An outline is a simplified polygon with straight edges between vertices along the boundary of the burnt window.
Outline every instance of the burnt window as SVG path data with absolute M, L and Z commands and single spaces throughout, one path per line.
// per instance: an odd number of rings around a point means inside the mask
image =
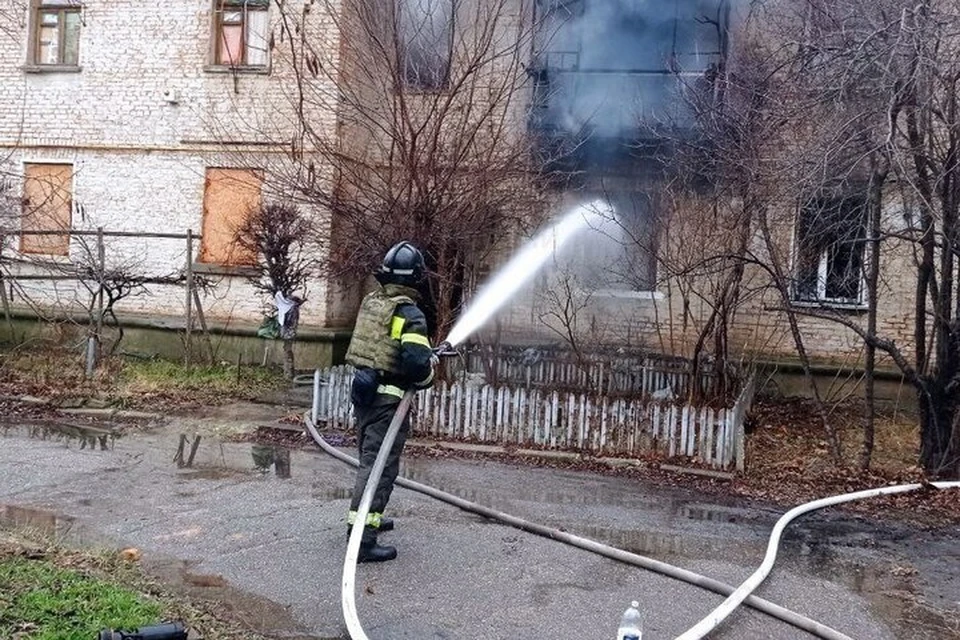
M 215 4 L 213 61 L 216 66 L 235 67 L 267 68 L 269 61 L 269 0 L 217 0 Z
M 79 64 L 79 55 L 81 20 L 81 4 L 76 0 L 32 0 L 31 9 L 32 33 L 32 43 L 29 64 L 51 68 L 59 67 L 76 68 Z
M 805 204 L 799 211 L 795 236 L 795 275 L 793 296 L 795 301 L 850 305 L 862 304 L 862 281 L 865 240 L 865 199 L 861 197 L 843 197 L 839 198 L 819 198 Z
M 434 91 L 443 90 L 448 86 L 451 62 L 455 0 L 398 0 L 398 42 L 402 89 L 416 91 Z
M 586 127 L 602 135 L 617 134 L 643 123 L 647 125 L 668 121 L 691 124 L 679 93 L 705 76 L 715 76 L 726 53 L 731 9 L 729 0 L 665 0 L 658 2 L 615 0 L 538 0 L 539 17 L 534 65 L 534 126 L 577 132 Z

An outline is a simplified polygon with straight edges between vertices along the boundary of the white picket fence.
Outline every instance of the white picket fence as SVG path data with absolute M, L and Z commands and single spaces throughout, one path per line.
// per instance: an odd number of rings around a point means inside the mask
M 646 399 L 609 398 L 592 394 L 455 382 L 451 384 L 443 382 L 417 395 L 412 424 L 414 435 L 481 443 L 582 451 L 595 455 L 630 457 L 654 453 L 670 458 L 684 456 L 717 469 L 737 468 L 742 471 L 744 464 L 744 419 L 753 395 L 752 378 L 732 408 L 695 407 Z M 317 421 L 339 429 L 349 428 L 353 421 L 350 391 L 353 373 L 351 367 L 341 366 L 321 372 L 314 405 Z

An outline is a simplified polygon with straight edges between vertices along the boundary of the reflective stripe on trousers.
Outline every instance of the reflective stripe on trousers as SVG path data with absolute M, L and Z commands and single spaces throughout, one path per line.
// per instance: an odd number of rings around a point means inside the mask
M 365 525 L 375 528 L 379 528 L 383 517 L 382 513 L 374 513 L 372 512 L 367 514 Z M 348 513 L 347 522 L 351 527 L 356 521 L 357 515 L 357 511 L 351 509 Z

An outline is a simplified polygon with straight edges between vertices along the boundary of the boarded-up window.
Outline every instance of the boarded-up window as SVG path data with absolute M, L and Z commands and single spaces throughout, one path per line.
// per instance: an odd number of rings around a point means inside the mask
M 261 171 L 246 169 L 209 168 L 206 173 L 203 214 L 201 251 L 199 259 L 201 263 L 234 266 L 255 264 L 256 257 L 252 252 L 243 248 L 237 241 L 237 235 L 253 211 L 260 207 L 262 178 Z
M 24 188 L 21 227 L 23 231 L 62 231 L 67 233 L 52 235 L 39 235 L 25 234 L 21 235 L 20 248 L 21 253 L 64 256 L 69 254 L 69 232 L 72 222 L 72 188 L 73 166 L 68 164 L 25 164 Z

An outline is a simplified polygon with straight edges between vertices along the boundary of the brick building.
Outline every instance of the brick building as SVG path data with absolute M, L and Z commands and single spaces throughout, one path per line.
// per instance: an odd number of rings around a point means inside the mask
M 254 327 L 262 315 L 262 302 L 237 273 L 247 259 L 229 242 L 232 230 L 255 203 L 282 194 L 285 185 L 272 179 L 285 173 L 301 132 L 290 106 L 304 80 L 303 60 L 295 65 L 284 51 L 291 39 L 307 37 L 323 51 L 323 73 L 308 73 L 311 115 L 312 136 L 365 140 L 339 112 L 337 76 L 344 68 L 359 76 L 366 71 L 361 61 L 342 61 L 335 2 L 294 1 L 285 4 L 295 24 L 283 23 L 269 0 L 171 0 L 153 11 L 132 0 L 18 0 L 0 14 L 0 156 L 15 192 L 41 204 L 37 214 L 22 217 L 23 227 L 202 233 L 191 261 L 217 285 L 203 299 L 209 322 Z M 642 118 L 659 119 L 676 103 L 669 98 L 678 78 L 692 83 L 710 75 L 723 55 L 738 3 L 721 0 L 676 4 L 684 9 L 664 13 L 639 2 L 630 15 L 613 15 L 601 0 L 538 1 L 528 7 L 544 18 L 551 36 L 534 44 L 529 65 L 530 119 L 513 118 L 518 135 L 594 125 L 592 144 L 580 148 L 581 182 L 573 189 L 546 199 L 557 212 L 597 193 L 614 198 L 645 245 L 628 259 L 631 277 L 592 282 L 579 310 L 578 331 L 584 340 L 685 353 L 710 312 L 709 304 L 666 268 L 666 257 L 722 241 L 729 230 L 704 226 L 697 214 L 668 230 L 657 226 L 657 186 L 639 172 L 619 173 L 614 165 L 618 137 L 636 149 L 635 132 L 623 132 L 636 117 L 623 109 L 640 95 Z M 787 206 L 777 231 L 781 249 L 796 276 L 795 301 L 833 307 L 857 319 L 864 308 L 861 279 L 864 252 L 841 237 L 804 241 L 803 211 Z M 752 291 L 734 317 L 730 333 L 738 350 L 791 358 L 795 348 L 762 269 L 748 269 L 744 285 Z M 557 326 L 545 295 L 551 284 L 543 279 L 500 316 L 501 334 L 520 340 L 557 340 Z M 181 271 L 187 258 L 182 240 L 111 239 L 107 259 L 135 260 L 151 275 Z M 347 325 L 356 303 L 356 289 L 345 297 L 330 282 L 316 279 L 300 321 L 308 328 L 335 328 Z M 822 320 L 800 319 L 811 356 L 839 364 L 855 364 L 862 346 L 852 333 Z M 904 337 L 910 312 L 906 283 L 897 276 L 906 258 L 885 257 L 880 333 Z M 183 290 L 169 285 L 123 303 L 122 313 L 177 316 L 183 310 Z M 6 249 L 63 260 L 75 254 L 77 239 L 8 239 Z M 447 76 L 453 50 L 439 64 L 433 44 L 416 80 L 430 85 Z M 30 281 L 30 292 L 37 300 L 68 297 L 66 284 Z M 903 208 L 890 204 L 885 220 L 892 229 L 904 223 Z M 324 210 L 310 212 L 333 237 L 335 227 Z M 319 167 L 319 181 L 333 181 L 330 167 Z M 846 215 L 846 203 L 836 202 L 836 215 Z M 430 22 L 431 30 L 442 36 L 447 28 Z M 441 13 L 457 28 L 453 10 Z M 700 20 L 697 11 L 710 13 L 714 21 Z M 529 211 L 541 219 L 551 212 Z
M 278 195 L 279 186 L 271 182 L 297 133 L 295 120 L 277 115 L 289 112 L 289 91 L 294 69 L 272 50 L 282 30 L 267 0 L 174 0 L 156 8 L 125 0 L 23 0 L 0 12 L 0 157 L 10 189 L 23 198 L 21 225 L 28 230 L 64 229 L 203 234 L 190 256 L 196 270 L 216 285 L 203 296 L 207 321 L 222 326 L 256 326 L 262 316 L 262 302 L 239 274 L 250 258 L 232 244 L 233 234 L 251 208 Z M 183 239 L 107 238 L 107 264 L 129 264 L 146 276 L 162 276 L 184 272 L 187 258 Z M 30 255 L 32 262 L 78 260 L 82 239 L 63 236 L 25 236 L 7 239 L 6 255 Z M 182 317 L 185 305 L 182 286 L 152 286 L 149 294 L 122 301 L 121 314 Z M 336 54 L 339 40 L 329 17 L 319 8 L 300 11 L 297 28 Z M 76 284 L 31 280 L 18 284 L 34 303 L 70 303 Z M 325 326 L 327 305 L 325 282 L 313 282 L 301 318 L 306 325 Z M 335 112 L 312 113 L 312 125 L 334 135 Z M 330 225 L 323 211 L 311 211 L 321 231 Z M 36 273 L 43 270 L 14 262 L 11 270 Z M 322 93 L 324 78 L 314 78 L 313 89 Z M 23 302 L 14 290 L 14 305 Z

